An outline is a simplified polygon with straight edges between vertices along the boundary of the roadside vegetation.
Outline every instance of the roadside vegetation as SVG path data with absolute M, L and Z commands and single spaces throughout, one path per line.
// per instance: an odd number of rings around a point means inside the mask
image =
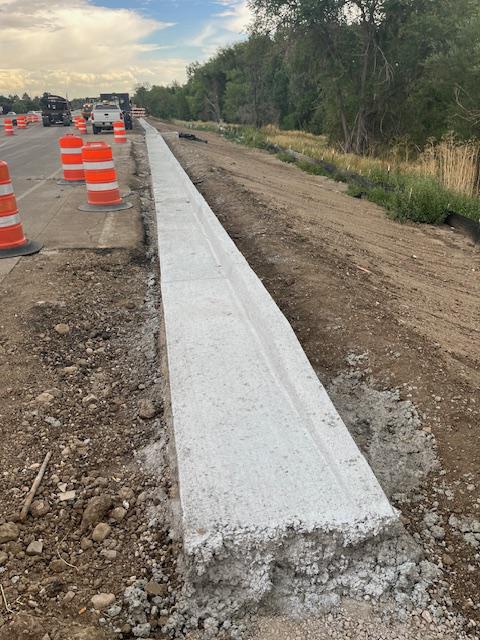
M 393 218 L 400 220 L 410 219 L 417 222 L 432 223 L 442 223 L 447 215 L 454 212 L 478 221 L 480 216 L 480 202 L 478 195 L 477 147 L 475 143 L 461 143 L 449 135 L 436 145 L 431 142 L 415 160 L 400 159 L 395 149 L 389 158 L 380 158 L 343 153 L 329 146 L 326 137 L 298 131 L 284 131 L 270 125 L 259 129 L 250 126 L 217 124 L 198 121 L 194 122 L 176 121 L 181 125 L 201 130 L 219 132 L 232 141 L 273 152 L 282 161 L 294 164 L 305 172 L 315 175 L 322 175 L 348 184 L 348 193 L 355 197 L 363 197 L 385 208 Z
M 480 51 L 477 40 L 480 29 L 480 4 L 475 0 L 318 0 L 249 0 L 254 20 L 247 40 L 222 49 L 207 62 L 190 64 L 185 85 L 138 86 L 133 100 L 153 115 L 162 118 L 218 123 L 245 140 L 271 143 L 304 154 L 318 163 L 302 165 L 307 171 L 322 172 L 322 163 L 333 164 L 339 177 L 353 172 L 365 178 L 360 185 L 347 176 L 352 194 L 361 187 L 361 193 L 385 206 L 396 216 L 428 221 L 440 221 L 449 208 L 478 219 L 480 108 Z

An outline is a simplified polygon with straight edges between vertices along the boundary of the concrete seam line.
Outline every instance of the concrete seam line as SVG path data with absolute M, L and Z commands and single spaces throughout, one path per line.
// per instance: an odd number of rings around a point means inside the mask
M 20 195 L 16 197 L 17 202 L 21 200 L 26 197 L 32 193 L 37 189 L 43 185 L 49 180 L 55 177 L 62 169 L 61 166 L 60 168 L 56 170 L 46 178 L 39 182 L 35 185 Z
M 239 607 L 252 598 L 258 602 L 268 595 L 282 598 L 283 589 L 271 578 L 277 564 L 289 566 L 287 583 L 306 582 L 323 593 L 332 589 L 332 578 L 323 582 L 314 577 L 323 572 L 325 549 L 334 558 L 346 558 L 342 572 L 350 571 L 356 596 L 363 591 L 360 565 L 365 558 L 365 546 L 383 540 L 398 533 L 398 515 L 389 503 L 373 473 L 357 447 L 312 368 L 289 323 L 169 149 L 162 136 L 144 121 L 140 121 L 146 133 L 156 211 L 171 401 L 180 488 L 183 531 L 188 583 L 200 598 L 216 583 L 215 597 L 234 592 Z

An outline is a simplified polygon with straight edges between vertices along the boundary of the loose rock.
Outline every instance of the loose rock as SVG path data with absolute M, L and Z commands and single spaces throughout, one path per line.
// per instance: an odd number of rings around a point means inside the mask
M 37 556 L 42 554 L 43 552 L 43 542 L 41 541 L 32 541 L 28 546 L 26 551 L 27 555 L 33 556 Z
M 92 538 L 95 542 L 100 543 L 104 541 L 109 535 L 111 531 L 111 526 L 106 523 L 99 523 L 95 528 L 92 534 Z
M 32 502 L 30 509 L 30 512 L 34 518 L 39 518 L 45 516 L 50 510 L 50 506 L 47 500 L 43 499 L 39 499 Z
M 115 601 L 115 595 L 111 593 L 99 593 L 91 598 L 92 605 L 96 610 L 101 611 L 111 606 Z
M 161 584 L 151 581 L 146 584 L 145 588 L 145 592 L 149 595 L 154 596 L 165 596 L 168 592 L 168 588 L 166 584 Z
M 110 496 L 104 495 L 96 496 L 90 499 L 84 512 L 82 518 L 81 529 L 85 530 L 89 527 L 98 524 L 103 519 L 104 515 L 108 512 L 112 505 L 112 500 Z
M 0 544 L 1 544 L 17 540 L 20 534 L 19 528 L 14 522 L 8 522 L 0 526 Z
M 156 416 L 157 411 L 152 401 L 148 399 L 141 399 L 138 403 L 138 415 L 143 419 L 150 419 Z
M 126 509 L 122 507 L 117 507 L 111 511 L 110 516 L 113 519 L 118 522 L 122 522 L 125 517 L 127 513 Z
M 58 323 L 60 324 L 55 325 L 54 329 L 58 334 L 63 335 L 70 333 L 70 327 L 68 324 L 62 323 Z

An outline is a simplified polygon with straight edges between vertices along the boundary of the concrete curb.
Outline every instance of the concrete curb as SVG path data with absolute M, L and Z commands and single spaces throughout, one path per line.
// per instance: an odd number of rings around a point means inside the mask
M 345 426 L 306 357 L 289 323 L 174 157 L 159 132 L 141 119 L 146 135 L 156 209 L 171 400 L 180 489 L 183 538 L 189 591 L 203 614 L 239 610 L 266 602 L 281 608 L 321 608 L 343 593 L 358 595 L 390 589 L 398 574 L 387 577 L 378 558 L 379 547 L 397 545 L 398 517 Z M 393 566 L 389 557 L 384 566 Z

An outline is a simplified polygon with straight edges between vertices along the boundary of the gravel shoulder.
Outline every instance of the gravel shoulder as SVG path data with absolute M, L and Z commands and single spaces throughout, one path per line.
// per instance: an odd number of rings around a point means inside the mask
M 149 247 L 152 221 L 148 167 L 145 163 L 144 143 L 141 137 L 133 143 L 134 155 L 128 177 L 135 203 L 131 219 L 143 217 L 144 234 L 123 235 L 116 248 L 46 249 L 34 257 L 21 260 L 1 283 L 0 328 L 0 542 L 0 640 L 98 640 L 133 637 L 164 637 L 160 630 L 174 606 L 178 579 L 176 567 L 179 547 L 170 534 L 167 513 L 170 493 L 175 491 L 164 453 L 168 440 L 163 421 L 162 384 L 158 347 L 160 294 L 158 288 L 156 252 Z M 46 453 L 53 454 L 25 522 L 18 516 Z M 82 216 L 74 209 L 69 215 Z

